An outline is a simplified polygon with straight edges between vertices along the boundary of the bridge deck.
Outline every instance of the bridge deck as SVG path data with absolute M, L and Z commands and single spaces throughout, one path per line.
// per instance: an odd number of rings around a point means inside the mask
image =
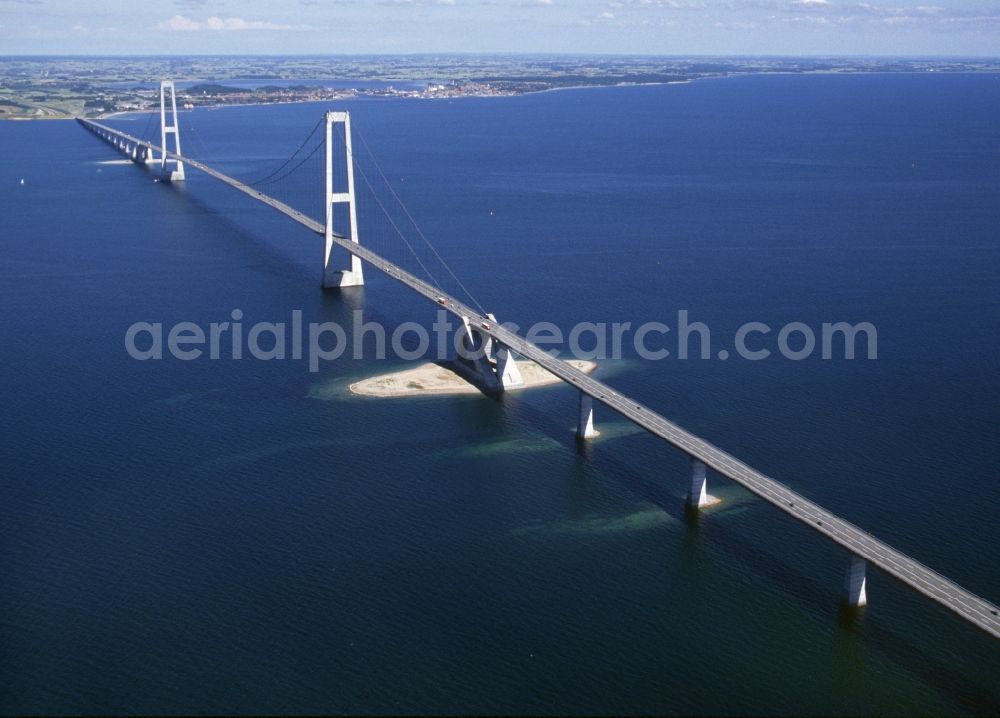
M 335 237 L 334 242 L 459 318 L 466 318 L 479 329 L 524 357 L 540 365 L 552 373 L 693 458 L 698 459 L 719 474 L 735 482 L 869 563 L 948 609 L 994 637 L 1000 638 L 1000 609 L 936 572 L 737 459 L 719 448 L 678 426 L 652 410 L 615 390 L 483 316 L 465 304 L 453 299 L 443 306 L 438 303 L 440 290 L 347 238 Z M 317 233 L 324 234 L 324 226 L 290 207 L 200 162 L 168 152 L 167 157 L 181 161 L 268 205 Z M 99 123 L 80 119 L 85 126 L 102 130 L 162 153 L 159 147 Z M 491 329 L 482 329 L 482 322 L 487 322 Z

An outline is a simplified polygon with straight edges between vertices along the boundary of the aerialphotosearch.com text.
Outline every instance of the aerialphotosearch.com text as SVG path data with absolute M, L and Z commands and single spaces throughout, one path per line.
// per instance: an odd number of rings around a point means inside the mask
M 463 323 L 441 309 L 430 328 L 415 322 L 404 322 L 390 330 L 376 321 L 365 321 L 362 310 L 354 310 L 350 327 L 332 321 L 304 323 L 302 310 L 292 310 L 289 321 L 244 323 L 242 310 L 234 309 L 226 320 L 201 325 L 187 320 L 166 326 L 161 322 L 137 321 L 127 328 L 124 348 L 135 360 L 159 360 L 167 356 L 186 361 L 201 359 L 307 360 L 309 372 L 318 372 L 322 364 L 346 356 L 356 359 L 384 359 L 390 354 L 400 359 L 445 361 L 456 354 L 469 357 L 487 350 L 485 345 L 464 341 L 468 331 Z M 688 310 L 680 310 L 673 325 L 651 320 L 634 326 L 631 322 L 580 322 L 567 331 L 548 321 L 530 325 L 521 336 L 556 357 L 596 360 L 635 356 L 647 360 L 680 359 L 761 361 L 775 356 L 798 362 L 817 355 L 823 359 L 878 359 L 878 333 L 874 324 L 841 322 L 813 325 L 794 321 L 775 328 L 759 320 L 742 324 L 725 345 L 718 343 L 707 323 L 691 320 Z M 518 335 L 521 328 L 513 322 L 498 325 Z M 477 322 L 469 325 L 474 333 L 481 333 Z

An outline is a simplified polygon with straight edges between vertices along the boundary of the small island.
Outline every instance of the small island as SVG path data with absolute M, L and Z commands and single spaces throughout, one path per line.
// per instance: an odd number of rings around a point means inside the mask
M 479 393 L 483 390 L 474 380 L 470 372 L 461 365 L 453 363 L 440 363 L 428 362 L 414 368 L 368 378 L 351 384 L 348 389 L 354 394 L 373 397 L 405 397 Z M 524 381 L 523 385 L 509 389 L 516 390 L 544 386 L 559 383 L 560 379 L 532 361 L 518 361 L 517 365 Z M 586 373 L 592 372 L 596 367 L 596 362 L 581 360 L 568 360 L 569 364 Z

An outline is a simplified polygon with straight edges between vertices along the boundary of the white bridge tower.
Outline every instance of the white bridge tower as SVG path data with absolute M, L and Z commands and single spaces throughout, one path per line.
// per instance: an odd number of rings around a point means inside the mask
M 174 168 L 169 174 L 169 181 L 179 181 L 185 179 L 184 166 L 181 161 L 167 157 L 167 153 L 171 152 L 177 155 L 181 155 L 181 148 L 177 115 L 176 96 L 173 80 L 166 80 L 160 82 L 161 126 L 161 142 L 160 146 L 163 154 L 160 160 L 161 168 L 165 175 L 167 164 L 173 164 Z M 172 125 L 167 126 L 166 97 L 166 92 L 169 88 L 170 95 Z M 174 137 L 174 146 L 172 150 L 168 148 L 167 141 L 168 134 Z
M 325 236 L 324 271 L 323 288 L 360 286 L 364 285 L 362 262 L 358 256 L 351 254 L 350 269 L 335 269 L 332 263 L 332 255 L 334 231 L 334 206 L 347 204 L 349 228 L 349 239 L 356 244 L 359 242 L 354 179 L 352 137 L 349 112 L 327 112 L 325 129 L 326 133 Z M 344 130 L 344 161 L 346 165 L 346 191 L 336 192 L 334 186 L 334 126 L 342 123 Z

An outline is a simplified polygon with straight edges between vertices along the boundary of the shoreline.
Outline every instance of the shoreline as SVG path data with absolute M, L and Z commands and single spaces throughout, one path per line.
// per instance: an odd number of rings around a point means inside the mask
M 343 98 L 349 100 L 422 101 L 430 102 L 457 101 L 471 99 L 502 100 L 567 90 L 601 89 L 691 84 L 697 80 L 710 78 L 692 78 L 688 79 L 660 82 L 572 85 L 547 88 L 507 94 L 485 95 L 474 94 L 438 97 L 422 97 L 357 95 Z M 288 105 L 325 104 L 337 101 L 330 99 L 321 100 L 301 100 L 235 103 L 226 103 L 199 105 L 191 109 L 178 110 L 178 115 L 200 109 L 209 110 L 238 107 L 263 107 L 275 105 Z M 96 120 L 109 119 L 126 115 L 159 114 L 159 108 L 138 110 L 125 110 L 99 115 L 90 119 Z M 74 117 L 54 117 L 50 119 L 77 119 Z M 45 118 L 15 118 L 28 120 Z
M 783 70 L 775 70 L 764 72 L 745 72 L 703 76 L 659 82 L 624 82 L 613 84 L 590 84 L 561 86 L 508 94 L 488 95 L 473 94 L 454 96 L 424 98 L 358 95 L 343 99 L 355 100 L 364 99 L 392 101 L 396 100 L 449 101 L 472 99 L 508 99 L 553 92 L 575 90 L 686 85 L 705 80 L 722 80 L 746 77 L 780 76 L 883 75 L 914 75 L 937 74 L 947 75 L 982 74 L 998 74 L 992 70 L 961 70 L 932 72 L 913 70 L 888 71 L 882 70 L 853 70 L 849 71 L 827 70 L 797 71 Z M 156 114 L 159 108 L 123 110 L 91 116 L 84 115 L 70 116 L 4 117 L 0 121 L 75 120 L 81 118 L 97 121 L 129 115 Z M 235 107 L 263 107 L 275 105 L 316 104 L 326 104 L 337 101 L 329 98 L 317 100 L 301 100 L 206 104 L 187 110 L 178 110 L 179 114 L 199 109 L 210 110 Z
M 389 101 L 416 100 L 434 102 L 463 100 L 470 99 L 501 100 L 561 91 L 577 90 L 686 85 L 705 79 L 721 79 L 765 73 L 746 73 L 729 75 L 693 78 L 660 82 L 625 82 L 613 84 L 590 84 L 561 86 L 508 94 L 488 95 L 473 94 L 454 96 L 425 98 L 357 95 L 341 99 L 358 100 L 385 100 Z M 324 100 L 300 100 L 236 103 L 226 103 L 199 105 L 191 109 L 178 109 L 179 115 L 201 109 L 210 110 L 238 107 L 263 107 L 275 105 L 287 105 L 326 104 L 336 100 L 322 99 Z M 96 121 L 131 115 L 155 114 L 159 112 L 158 107 L 149 109 L 123 110 L 82 118 Z M 76 120 L 77 116 L 61 116 L 59 117 L 34 117 L 0 118 L 11 120 L 28 121 L 44 119 L 63 120 Z
M 355 381 L 348 386 L 349 394 L 374 398 L 392 398 L 451 395 L 456 394 L 482 394 L 483 390 L 468 370 L 454 362 L 443 363 L 427 362 L 415 367 Z M 563 383 L 561 379 L 531 361 L 521 360 L 516 362 L 525 383 L 506 391 L 518 391 Z M 597 362 L 582 360 L 569 360 L 570 364 L 588 374 L 596 370 Z

